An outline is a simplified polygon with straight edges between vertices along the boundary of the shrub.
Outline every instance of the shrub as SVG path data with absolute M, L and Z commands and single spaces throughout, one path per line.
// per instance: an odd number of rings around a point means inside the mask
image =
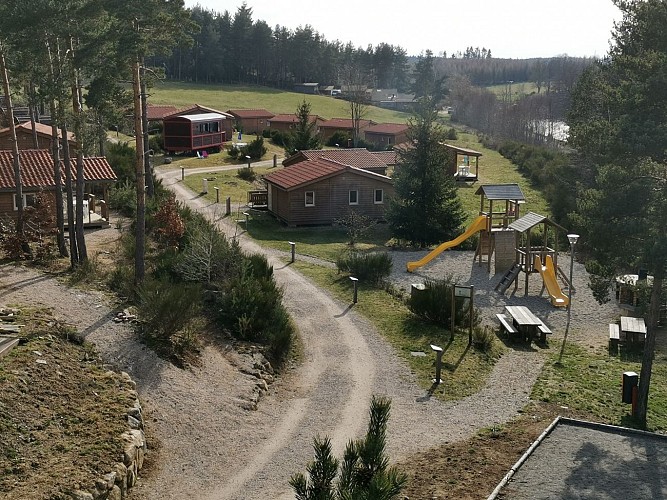
M 262 137 L 268 139 L 270 139 L 272 135 L 272 131 L 269 129 L 263 129 L 262 132 Z
M 135 178 L 135 149 L 129 146 L 126 142 L 120 143 L 107 143 L 106 157 L 109 163 L 116 174 L 119 182 L 123 182 L 127 181 L 134 182 Z
M 254 182 L 255 181 L 257 177 L 255 172 L 253 168 L 248 166 L 244 166 L 246 167 L 239 168 L 237 172 L 237 176 L 243 180 L 250 182 Z
M 238 159 L 239 156 L 241 152 L 239 148 L 234 144 L 232 144 L 232 145 L 228 147 L 227 152 L 229 157 L 233 159 Z
M 154 135 L 149 137 L 149 149 L 153 150 L 155 154 L 162 152 L 164 149 L 164 141 L 162 135 Z
M 284 146 L 285 144 L 285 134 L 278 130 L 273 130 L 270 134 L 271 139 L 274 144 L 278 146 Z
M 136 190 L 134 185 L 129 180 L 125 180 L 122 184 L 117 185 L 109 191 L 109 204 L 110 208 L 117 210 L 124 216 L 129 217 L 133 217 L 136 212 Z
M 369 282 L 373 284 L 378 284 L 385 278 L 390 275 L 392 267 L 392 260 L 387 252 L 371 252 L 367 253 L 357 252 L 351 252 L 340 256 L 337 260 L 336 264 L 339 271 L 346 272 L 360 280 Z
M 109 276 L 108 285 L 118 296 L 128 299 L 133 298 L 135 293 L 134 280 L 134 269 L 133 265 L 127 262 L 118 262 Z
M 181 332 L 199 311 L 199 307 L 201 296 L 200 288 L 196 285 L 188 284 L 172 284 L 167 282 L 155 280 L 146 280 L 142 285 L 139 291 L 138 314 L 141 324 L 142 333 L 150 338 L 167 340 L 177 333 Z
M 267 148 L 264 145 L 264 140 L 262 136 L 257 136 L 254 140 L 247 145 L 245 154 L 249 156 L 254 160 L 259 160 L 267 152 Z
M 458 138 L 457 132 L 455 128 L 451 127 L 446 131 L 445 138 L 448 140 L 457 140 Z
M 448 326 L 451 324 L 452 290 L 454 283 L 451 277 L 447 277 L 442 280 L 426 280 L 424 284 L 425 288 L 417 293 L 413 293 L 407 301 L 407 305 L 411 312 L 423 320 L 437 324 Z M 468 305 L 462 300 L 456 300 L 455 305 L 455 325 L 469 325 L 470 321 L 468 311 Z M 473 326 L 478 325 L 480 322 L 478 311 L 473 311 Z
M 326 143 L 327 146 L 334 146 L 338 145 L 340 147 L 347 147 L 348 143 L 351 139 L 350 135 L 344 132 L 340 131 L 336 131 Z
M 495 334 L 492 328 L 485 326 L 477 326 L 473 328 L 473 344 L 475 348 L 482 352 L 486 353 L 490 352 L 493 346 L 495 339 Z

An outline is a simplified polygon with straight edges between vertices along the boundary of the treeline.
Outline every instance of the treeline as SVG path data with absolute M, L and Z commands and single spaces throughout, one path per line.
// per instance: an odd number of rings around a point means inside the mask
M 396 88 L 402 91 L 407 90 L 409 85 L 409 65 L 406 51 L 402 47 L 383 43 L 363 49 L 354 47 L 351 42 L 329 41 L 308 24 L 292 30 L 280 25 L 271 28 L 264 20 L 252 20 L 252 9 L 244 3 L 233 15 L 227 11 L 219 13 L 196 6 L 190 10 L 191 18 L 201 28 L 199 33 L 193 35 L 194 44 L 178 44 L 171 56 L 153 59 L 154 64 L 163 67 L 168 78 L 205 83 L 227 83 L 258 84 L 290 89 L 294 83 L 316 82 L 334 85 L 344 83 L 339 80 L 343 69 L 350 66 L 360 68 L 367 77 L 367 84 L 379 88 Z

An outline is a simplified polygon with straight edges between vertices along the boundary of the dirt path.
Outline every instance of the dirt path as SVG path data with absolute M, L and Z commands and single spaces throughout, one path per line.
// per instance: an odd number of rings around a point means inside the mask
M 362 434 L 365 427 L 370 396 L 375 393 L 392 397 L 392 415 L 389 428 L 389 453 L 397 459 L 444 442 L 466 438 L 477 430 L 509 419 L 526 403 L 529 391 L 543 363 L 540 353 L 511 351 L 497 365 L 485 389 L 475 395 L 458 402 L 445 404 L 430 398 L 416 383 L 408 367 L 366 321 L 360 318 L 345 304 L 339 303 L 276 257 L 277 253 L 262 249 L 241 235 L 242 246 L 249 251 L 266 253 L 274 267 L 276 279 L 285 291 L 285 304 L 298 326 L 304 346 L 304 362 L 283 380 L 273 385 L 271 393 L 262 400 L 258 411 L 245 413 L 232 421 L 216 420 L 216 428 L 211 428 L 209 421 L 211 410 L 200 402 L 196 392 L 189 397 L 190 412 L 200 415 L 197 427 L 208 433 L 206 442 L 197 444 L 205 449 L 216 449 L 221 456 L 211 461 L 199 456 L 201 449 L 190 445 L 190 439 L 176 432 L 161 434 L 161 465 L 156 477 L 144 482 L 142 489 L 146 498 L 181 498 L 185 493 L 191 497 L 217 499 L 294 498 L 287 483 L 291 473 L 302 470 L 312 456 L 312 438 L 317 434 L 330 436 L 336 453 L 340 454 L 349 439 Z M 162 172 L 163 182 L 177 193 L 178 198 L 204 213 L 212 215 L 217 209 L 185 189 L 179 181 L 180 171 Z M 163 487 L 165 478 L 178 474 L 181 488 L 171 482 L 168 489 Z M 214 374 L 216 369 L 206 365 L 213 360 L 206 360 L 201 375 Z M 222 230 L 233 233 L 236 229 L 221 221 Z M 152 397 L 154 405 L 161 404 Z

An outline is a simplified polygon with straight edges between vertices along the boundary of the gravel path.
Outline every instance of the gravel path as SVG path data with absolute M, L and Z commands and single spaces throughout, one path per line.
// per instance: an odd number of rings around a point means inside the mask
M 0 268 L 0 296 L 5 304 L 40 304 L 53 308 L 57 316 L 67 319 L 95 343 L 105 358 L 134 377 L 148 412 L 147 430 L 160 444 L 152 473 L 139 481 L 133 497 L 164 500 L 188 498 L 232 499 L 294 498 L 288 485 L 290 474 L 303 470 L 312 457 L 312 438 L 317 434 L 330 436 L 338 456 L 348 440 L 364 433 L 371 394 L 385 394 L 392 399 L 388 451 L 394 460 L 443 443 L 467 438 L 479 429 L 509 420 L 523 407 L 544 360 L 540 351 L 509 351 L 496 365 L 484 390 L 459 402 L 441 403 L 420 389 L 406 364 L 368 323 L 345 304 L 340 303 L 284 263 L 279 252 L 263 250 L 242 235 L 240 239 L 244 250 L 266 253 L 275 270 L 275 278 L 285 291 L 285 304 L 298 326 L 304 349 L 304 362 L 273 384 L 255 412 L 243 409 L 258 380 L 238 370 L 246 361 L 232 351 L 207 347 L 203 352 L 201 366 L 183 371 L 160 359 L 133 339 L 129 327 L 112 322 L 113 306 L 101 294 L 68 289 L 54 279 L 23 268 L 5 265 Z M 502 298 L 492 291 L 496 279 L 472 263 L 471 253 L 449 251 L 425 270 L 411 275 L 404 272 L 404 262 L 424 253 L 394 253 L 395 264 L 394 285 L 404 288 L 428 274 L 435 276 L 454 273 L 461 283 L 476 284 L 476 305 L 483 308 L 487 322 L 506 302 L 527 304 L 556 331 L 563 324 L 565 313 L 550 306 L 547 299 L 535 296 Z M 584 310 L 586 288 L 582 278 L 572 312 L 573 334 L 592 342 L 599 334 L 582 326 L 606 323 L 605 312 Z M 178 182 L 181 170 L 166 170 L 160 173 L 166 186 L 173 188 L 181 200 L 212 217 L 217 206 L 207 205 Z M 231 234 L 237 230 L 223 220 L 220 227 Z M 539 288 L 535 277 L 531 286 Z

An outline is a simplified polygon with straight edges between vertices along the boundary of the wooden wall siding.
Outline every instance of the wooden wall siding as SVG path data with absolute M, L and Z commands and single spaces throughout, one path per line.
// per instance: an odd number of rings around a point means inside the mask
M 33 141 L 32 134 L 22 129 L 17 129 L 17 134 L 18 150 L 29 150 L 36 149 Z M 40 134 L 38 134 L 38 139 L 39 149 L 48 149 L 50 152 L 52 148 L 52 142 L 51 138 Z M 12 150 L 13 148 L 12 142 L 9 134 L 3 134 L 0 138 L 0 150 Z M 70 144 L 70 152 L 73 156 L 75 154 L 73 146 Z
M 290 226 L 305 225 L 332 224 L 334 220 L 345 215 L 350 208 L 359 213 L 378 219 L 383 219 L 390 198 L 394 192 L 391 184 L 363 176 L 346 173 L 288 192 L 271 185 L 273 207 L 271 212 Z M 305 195 L 306 191 L 313 191 L 315 195 L 315 207 L 305 207 Z M 349 205 L 349 190 L 358 190 L 358 205 Z M 383 204 L 374 204 L 375 189 L 382 189 L 384 195 Z
M 403 133 L 394 135 L 386 134 L 378 134 L 370 132 L 366 132 L 365 137 L 366 137 L 366 141 L 372 143 L 377 146 L 385 147 L 391 145 L 400 144 L 407 141 L 407 133 Z
M 15 219 L 17 215 L 17 210 L 14 210 L 13 198 L 15 193 L 14 191 L 4 191 L 0 193 L 0 217 L 10 217 Z M 51 204 L 54 208 L 54 217 L 55 215 L 55 192 L 51 191 L 44 191 L 43 194 L 49 197 Z M 37 191 L 29 191 L 23 190 L 24 194 L 37 194 Z

